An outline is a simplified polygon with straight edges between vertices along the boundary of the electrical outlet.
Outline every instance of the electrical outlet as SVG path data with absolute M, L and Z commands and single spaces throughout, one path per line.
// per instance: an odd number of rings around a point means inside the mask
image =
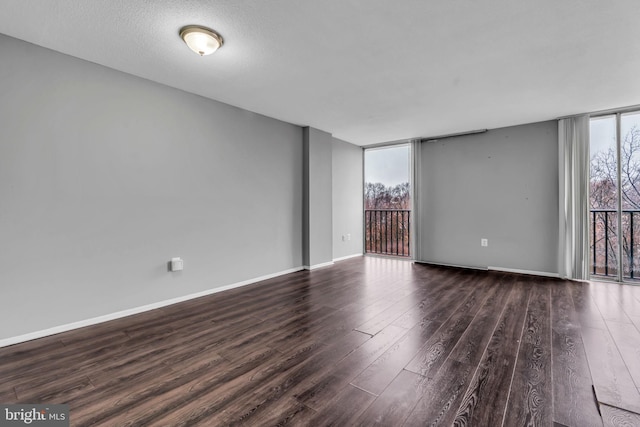
M 347 234 L 347 240 L 350 241 L 351 239 L 351 234 Z
M 481 246 L 484 247 L 488 247 L 488 239 L 484 238 L 482 238 L 481 241 Z
M 184 262 L 181 258 L 177 257 L 171 259 L 170 264 L 170 271 L 182 271 L 184 268 Z

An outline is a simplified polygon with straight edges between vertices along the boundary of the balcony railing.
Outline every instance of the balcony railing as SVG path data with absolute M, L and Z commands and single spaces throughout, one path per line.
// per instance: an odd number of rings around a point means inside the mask
M 621 233 L 617 233 L 618 223 L 618 214 L 616 210 L 601 209 L 590 211 L 591 229 L 590 243 L 591 251 L 591 273 L 595 275 L 616 277 L 618 273 L 618 236 L 622 236 L 623 278 L 632 279 L 640 279 L 640 248 L 637 247 L 640 242 L 640 210 L 622 210 L 621 217 L 622 228 Z
M 375 209 L 373 210 L 365 210 L 365 249 L 367 253 L 372 253 L 397 256 L 410 257 L 410 210 L 386 209 Z

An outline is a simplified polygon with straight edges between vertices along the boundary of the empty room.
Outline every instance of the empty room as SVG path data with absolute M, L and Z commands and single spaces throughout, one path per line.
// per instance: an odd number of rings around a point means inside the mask
M 2 0 L 0 14 L 0 426 L 556 426 L 640 426 L 640 27 L 639 1 L 542 1 L 224 0 Z

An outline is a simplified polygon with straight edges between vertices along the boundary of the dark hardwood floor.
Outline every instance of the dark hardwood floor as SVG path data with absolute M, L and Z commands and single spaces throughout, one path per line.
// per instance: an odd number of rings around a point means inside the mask
M 420 265 L 401 260 L 366 257 L 336 263 L 334 267 L 296 273 L 117 320 L 0 349 L 0 403 L 69 403 L 72 426 L 274 425 L 399 426 L 451 425 L 466 426 L 640 426 L 640 287 L 607 283 L 580 283 L 531 276 Z

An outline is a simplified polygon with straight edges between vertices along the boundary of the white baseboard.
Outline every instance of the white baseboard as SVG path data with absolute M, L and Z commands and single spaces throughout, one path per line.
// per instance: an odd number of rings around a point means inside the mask
M 579 279 L 572 279 L 565 277 L 559 277 L 564 280 L 568 280 L 581 283 L 590 283 L 595 280 Z M 633 286 L 640 286 L 635 284 L 626 282 L 625 284 L 629 284 Z M 606 282 L 606 281 L 603 283 L 612 283 L 610 282 Z M 594 281 L 598 282 L 598 280 L 596 280 Z M 619 283 L 617 282 L 612 282 L 615 283 Z
M 415 260 L 416 263 L 449 267 L 480 270 L 489 271 L 498 271 L 512 273 L 556 278 L 560 278 L 560 275 L 557 273 L 553 273 L 537 271 L 517 269 L 498 267 L 491 266 L 485 267 L 478 267 L 459 265 L 426 261 L 421 261 Z
M 334 262 L 332 261 L 324 263 L 318 264 L 317 264 L 310 266 L 303 266 L 304 269 L 309 270 L 314 270 L 320 268 L 326 267 L 334 265 Z
M 482 267 L 474 267 L 461 265 L 445 263 L 436 262 L 428 261 L 414 260 L 414 263 L 424 264 L 431 265 L 448 267 L 461 268 L 466 269 L 481 270 L 485 271 L 489 269 Z
M 363 255 L 363 253 L 356 253 L 358 254 L 354 254 L 337 258 L 334 258 L 333 260 L 334 264 L 336 262 L 345 260 L 357 257 L 362 257 Z
M 68 331 L 140 313 L 197 298 L 244 286 L 265 280 L 303 270 L 303 266 L 290 269 L 235 283 L 191 294 L 170 299 L 113 313 L 46 329 L 0 340 L 0 348 Z
M 560 275 L 557 273 L 553 273 L 527 270 L 496 267 L 489 266 L 487 268 L 488 270 L 505 272 L 512 273 L 531 275 L 537 276 L 557 278 L 560 278 Z

